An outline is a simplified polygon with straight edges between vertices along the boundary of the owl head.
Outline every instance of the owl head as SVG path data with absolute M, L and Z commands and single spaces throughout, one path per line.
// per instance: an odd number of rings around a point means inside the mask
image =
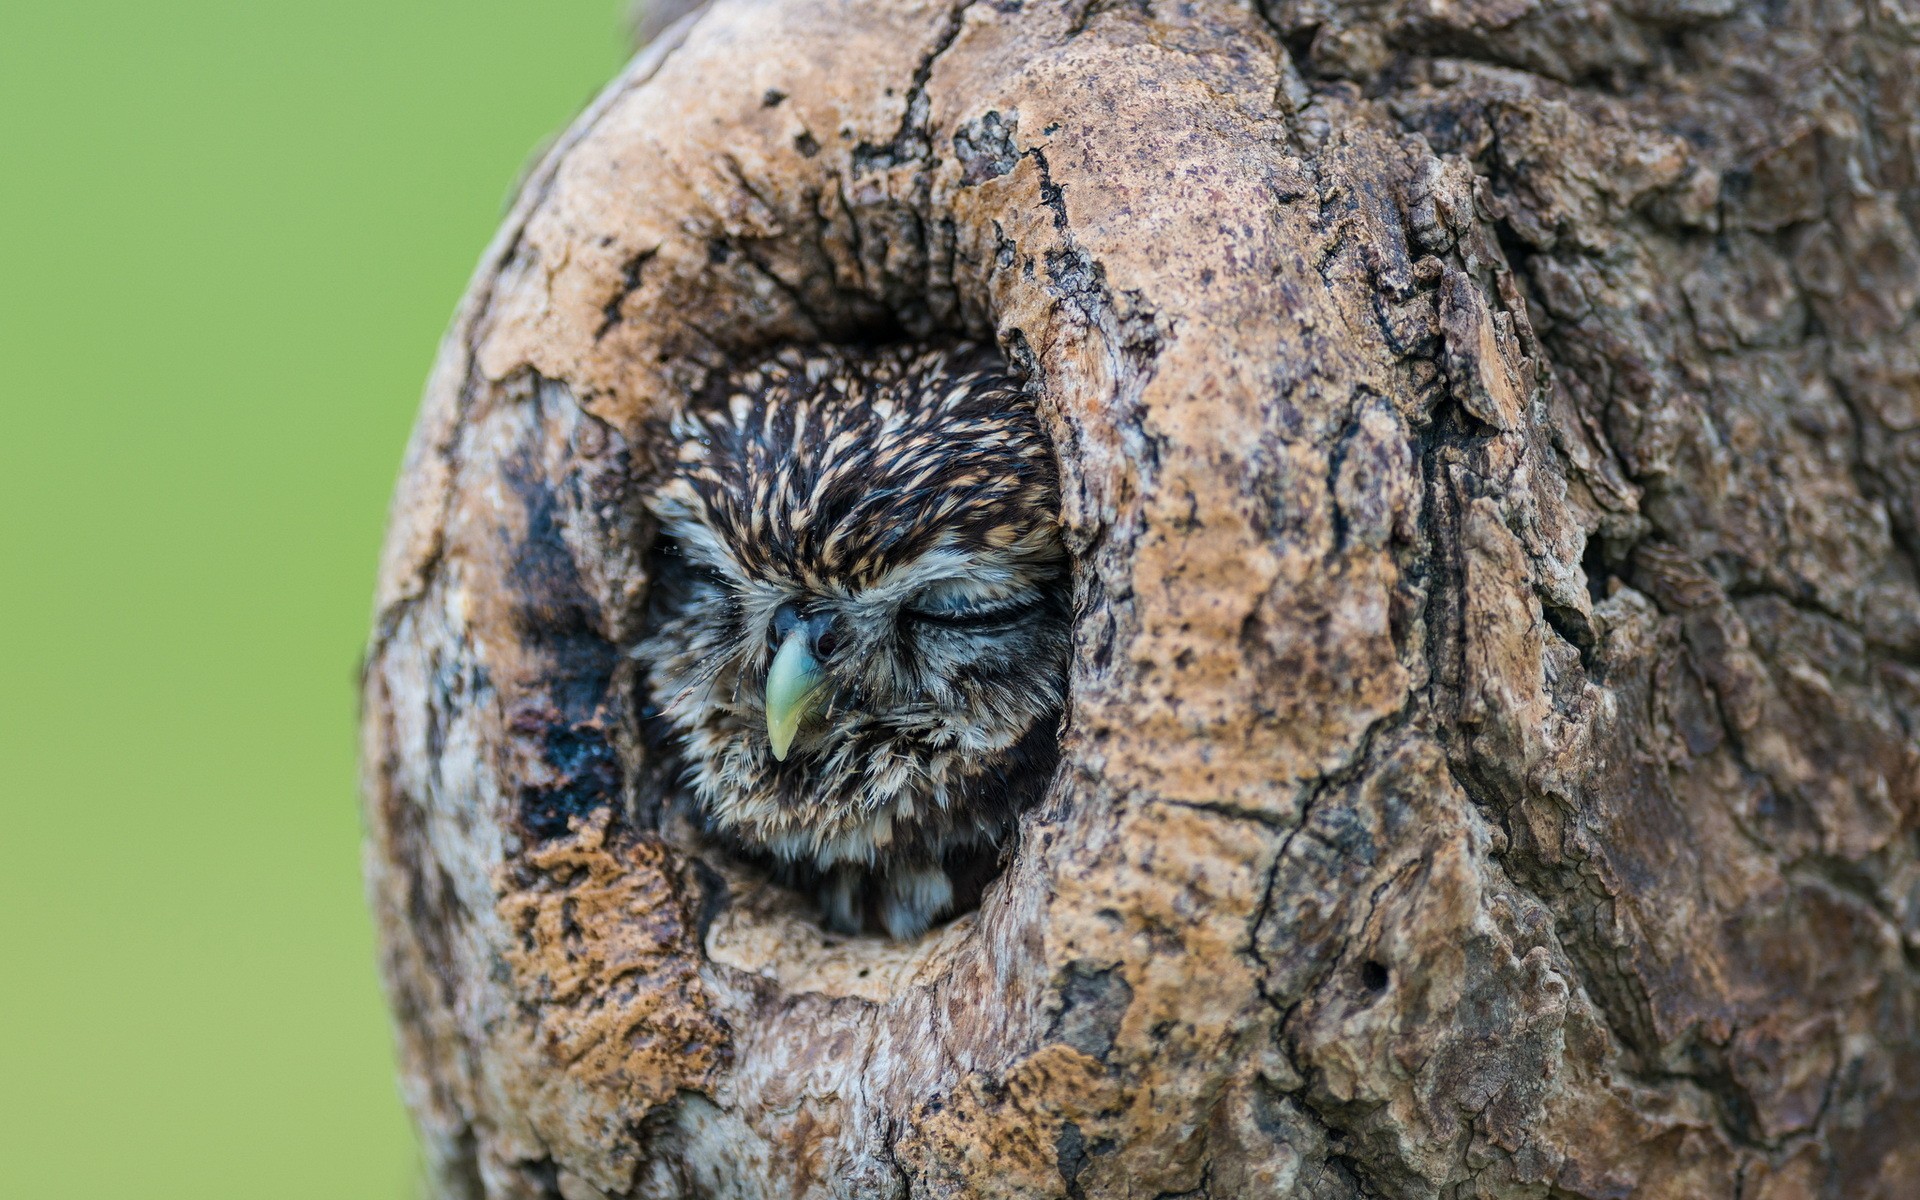
M 676 456 L 649 502 L 663 535 L 650 634 L 634 651 L 646 666 L 651 707 L 685 765 L 692 798 L 710 830 L 819 889 L 828 924 L 850 932 L 871 917 L 897 937 L 917 933 L 956 902 L 956 880 L 973 876 L 1053 769 L 1064 690 L 1069 618 L 1067 560 L 1059 537 L 1057 468 L 1027 396 L 990 351 L 959 348 L 790 351 L 718 385 L 675 417 L 668 434 Z

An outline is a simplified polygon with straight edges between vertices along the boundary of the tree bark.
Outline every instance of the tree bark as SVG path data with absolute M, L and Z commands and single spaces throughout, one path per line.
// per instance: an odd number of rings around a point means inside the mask
M 1206 0 L 716 0 L 646 49 L 550 152 L 488 253 L 441 351 L 396 497 L 364 687 L 368 867 L 408 1092 L 438 1197 L 1888 1197 L 1920 1196 L 1920 18 L 1913 0 L 1276 0 L 1262 12 Z M 823 935 L 803 900 L 689 848 L 636 731 L 635 666 L 660 416 L 710 378 L 779 345 L 885 333 L 994 339 L 1030 379 L 1060 458 L 1079 615 L 1061 769 L 979 909 L 911 944 Z M 531 807 L 573 818 L 548 838 L 521 820 Z

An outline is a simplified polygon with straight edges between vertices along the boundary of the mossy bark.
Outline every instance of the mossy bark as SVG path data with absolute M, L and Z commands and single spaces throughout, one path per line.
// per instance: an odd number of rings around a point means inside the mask
M 441 353 L 396 498 L 364 688 L 368 866 L 408 1089 L 438 1196 L 450 1197 L 1902 1197 L 1920 1194 L 1920 17 L 1911 0 L 1302 0 L 1255 11 L 1209 0 L 717 0 L 645 50 L 548 155 L 487 255 Z M 648 526 L 637 499 L 658 467 L 657 418 L 709 378 L 779 343 L 879 336 L 992 339 L 1029 375 L 1061 459 L 1079 617 L 1061 771 L 980 910 L 913 944 L 824 936 L 800 901 L 676 839 L 638 730 L 631 646 L 645 611 Z

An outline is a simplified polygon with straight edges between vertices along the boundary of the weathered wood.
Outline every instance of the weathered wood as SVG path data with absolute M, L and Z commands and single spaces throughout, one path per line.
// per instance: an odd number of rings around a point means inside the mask
M 1280 1 L 1257 13 L 1214 1 L 718 0 L 647 49 L 551 152 L 488 254 L 441 352 L 396 498 L 365 682 L 368 865 L 408 1092 L 441 1197 L 1846 1197 L 1920 1196 L 1920 240 L 1920 10 L 1909 0 Z M 876 335 L 993 337 L 1031 377 L 1060 454 L 1080 613 L 1062 769 L 980 909 L 911 945 L 823 936 L 803 900 L 686 851 L 638 735 L 629 647 L 643 615 L 654 421 L 708 377 L 777 343 Z

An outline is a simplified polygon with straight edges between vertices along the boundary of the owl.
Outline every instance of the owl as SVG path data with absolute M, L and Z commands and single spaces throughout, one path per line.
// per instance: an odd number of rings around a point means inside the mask
M 817 894 L 826 926 L 849 934 L 877 924 L 894 938 L 912 937 L 978 892 L 1020 811 L 1042 790 L 1057 760 L 1069 646 L 1069 567 L 1060 532 L 1057 465 L 1027 395 L 993 351 L 964 346 L 790 350 L 715 385 L 674 417 L 666 435 L 674 456 L 647 502 L 661 529 L 648 634 L 632 651 L 644 669 L 649 718 L 685 771 L 685 793 L 708 834 Z

